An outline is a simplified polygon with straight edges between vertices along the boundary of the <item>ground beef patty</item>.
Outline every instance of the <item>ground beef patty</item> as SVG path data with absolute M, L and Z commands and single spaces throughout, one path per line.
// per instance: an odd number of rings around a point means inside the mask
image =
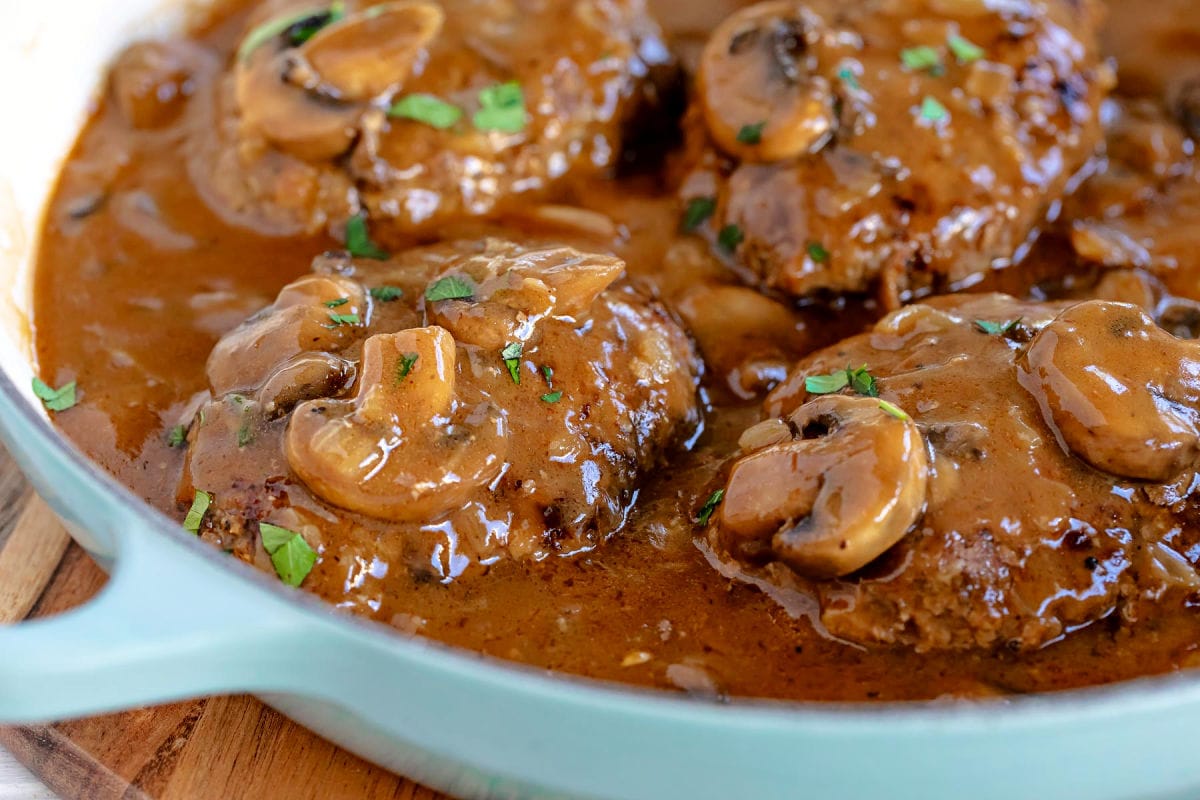
M 693 105 L 688 116 L 688 175 L 681 190 L 685 202 L 713 205 L 706 231 L 718 248 L 745 268 L 747 279 L 798 297 L 820 291 L 861 292 L 879 288 L 887 302 L 968 285 L 987 269 L 1011 264 L 1101 141 L 1098 106 L 1114 79 L 1096 49 L 1097 8 L 1089 0 L 1016 0 L 1004 3 L 883 0 L 783 2 L 756 4 L 728 18 L 712 35 L 701 60 Z
M 207 369 L 212 399 L 201 406 L 190 428 L 181 499 L 203 490 L 214 499 L 204 533 L 249 558 L 265 558 L 257 536 L 259 523 L 268 522 L 301 533 L 333 555 L 342 548 L 446 579 L 503 557 L 535 560 L 591 549 L 623 527 L 643 474 L 692 437 L 701 420 L 696 391 L 700 367 L 689 340 L 671 316 L 646 294 L 622 282 L 622 260 L 562 246 L 522 246 L 497 239 L 411 250 L 383 263 L 333 254 L 318 259 L 314 273 L 285 286 L 274 304 L 226 335 L 213 350 Z M 341 585 L 345 567 L 332 558 L 318 565 L 315 579 Z

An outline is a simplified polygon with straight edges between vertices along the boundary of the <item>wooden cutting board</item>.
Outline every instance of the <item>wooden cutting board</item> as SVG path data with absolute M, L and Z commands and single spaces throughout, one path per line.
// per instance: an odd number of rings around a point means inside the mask
M 0 742 L 64 800 L 331 800 L 402 798 L 406 800 L 445 800 L 445 796 L 377 768 L 321 739 L 248 696 L 196 700 L 53 725 L 0 728 Z M 97 592 L 105 582 L 105 574 L 74 544 L 45 504 L 32 493 L 6 453 L 0 447 L 0 623 L 53 614 L 81 604 Z

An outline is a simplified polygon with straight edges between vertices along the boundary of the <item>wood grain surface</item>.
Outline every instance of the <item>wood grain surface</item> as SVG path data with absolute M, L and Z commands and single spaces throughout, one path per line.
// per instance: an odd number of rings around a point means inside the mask
M 64 800 L 318 800 L 386 800 L 445 800 L 445 796 L 371 765 L 312 734 L 249 696 L 203 699 L 52 725 L 0 728 L 0 743 Z M 83 603 L 104 585 L 105 574 L 74 544 L 46 506 L 29 489 L 7 455 L 0 448 L 0 623 L 54 614 Z

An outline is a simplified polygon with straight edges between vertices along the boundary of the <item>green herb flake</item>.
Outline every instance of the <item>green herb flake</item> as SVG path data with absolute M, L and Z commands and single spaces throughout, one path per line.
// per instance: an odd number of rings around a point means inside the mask
M 947 45 L 960 64 L 969 64 L 981 59 L 986 55 L 985 50 L 962 36 L 957 34 L 952 34 L 947 40 Z
M 541 400 L 550 404 L 557 403 L 562 398 L 563 394 L 561 389 L 541 395 Z
M 245 420 L 238 430 L 236 439 L 238 448 L 243 448 L 254 442 L 255 436 L 249 420 Z
M 862 88 L 857 76 L 851 68 L 847 67 L 842 67 L 837 73 L 837 77 L 848 87 L 853 90 L 858 91 Z
M 818 395 L 835 393 L 849 387 L 858 394 L 870 397 L 878 397 L 878 389 L 876 379 L 869 372 L 865 365 L 857 369 L 849 368 L 831 373 L 827 375 L 814 375 L 805 377 L 805 388 L 808 393 Z
M 910 415 L 900 408 L 887 400 L 879 400 L 879 408 L 890 415 L 903 421 L 911 421 Z
M 514 383 L 520 385 L 520 363 L 523 352 L 523 346 L 521 342 L 515 342 L 507 345 L 501 352 L 501 356 Z
M 1015 328 L 1024 319 L 1019 317 L 1013 320 L 1001 323 L 984 320 L 975 320 L 974 323 L 976 327 L 986 334 L 994 336 L 1004 336 Z
M 474 288 L 467 279 L 451 275 L 440 279 L 429 286 L 425 293 L 425 300 L 432 302 L 447 300 L 471 300 L 474 295 Z
M 181 448 L 186 444 L 187 436 L 187 427 L 181 424 L 173 427 L 168 434 L 167 441 L 168 446 L 172 448 Z
M 698 197 L 689 200 L 683 216 L 682 225 L 683 231 L 689 233 L 694 231 L 712 216 L 716 207 L 715 199 L 710 197 Z
M 870 397 L 878 397 L 878 391 L 876 379 L 870 373 L 865 365 L 857 370 L 847 369 L 850 387 L 858 394 Z
M 345 241 L 347 249 L 353 257 L 377 260 L 386 260 L 390 255 L 374 243 L 369 234 L 366 215 L 360 212 L 347 220 L 345 227 Z
M 927 71 L 935 75 L 940 75 L 943 69 L 940 55 L 934 48 L 927 46 L 918 46 L 910 48 L 903 49 L 900 54 L 901 61 L 906 68 L 916 71 Z
M 264 522 L 259 524 L 260 536 L 263 546 L 269 555 L 273 554 L 298 534 L 285 528 Z
M 244 61 L 256 50 L 269 41 L 286 34 L 289 45 L 295 47 L 304 43 L 323 28 L 344 18 L 344 3 L 336 2 L 325 9 L 307 9 L 268 20 L 251 31 L 240 44 L 237 53 L 238 59 Z
M 369 293 L 372 298 L 381 302 L 391 302 L 396 300 L 403 296 L 403 290 L 397 287 L 386 285 L 369 289 Z
M 825 247 L 818 242 L 810 242 L 807 246 L 807 253 L 812 260 L 817 263 L 826 263 L 829 259 L 830 253 Z
M 77 386 L 76 382 L 72 381 L 56 389 L 50 386 L 37 377 L 32 380 L 32 392 L 42 401 L 45 408 L 50 411 L 59 412 L 67 410 L 75 406 L 77 402 L 76 390 Z
M 184 530 L 193 534 L 197 534 L 212 502 L 212 495 L 204 491 L 196 490 L 192 504 L 183 523 Z
M 766 121 L 762 121 L 757 123 L 744 125 L 740 129 L 735 139 L 740 143 L 751 145 L 757 145 L 761 143 L 762 133 L 766 125 Z
M 343 314 L 339 314 L 335 312 L 330 312 L 329 315 L 332 325 L 326 327 L 333 328 L 344 325 L 358 325 L 362 323 L 360 317 L 357 313 Z
M 843 370 L 826 375 L 814 375 L 805 377 L 805 388 L 808 393 L 818 395 L 836 393 L 849 385 L 850 379 L 847 371 Z
M 695 521 L 699 526 L 707 526 L 713 514 L 722 501 L 725 493 L 725 489 L 718 489 L 711 494 L 699 511 Z
M 463 111 L 458 107 L 429 94 L 411 94 L 403 97 L 391 106 L 388 111 L 388 117 L 411 120 L 422 123 L 439 130 L 445 130 L 454 126 L 463 117 Z
M 486 87 L 479 92 L 478 97 L 480 108 L 473 114 L 472 121 L 474 126 L 481 131 L 497 131 L 507 133 L 517 133 L 524 129 L 526 121 L 526 110 L 522 88 L 515 80 Z
M 286 584 L 293 587 L 299 587 L 311 571 L 318 558 L 316 551 L 311 548 L 301 535 L 284 528 L 266 523 L 260 523 L 260 537 L 264 548 L 271 557 L 271 561 L 279 578 Z
M 549 388 L 553 389 L 553 379 L 554 371 L 549 365 L 542 365 L 540 368 Z
M 397 365 L 396 374 L 396 383 L 399 384 L 409 375 L 413 368 L 419 357 L 418 353 L 406 353 L 401 355 Z
M 329 308 L 336 308 L 346 304 L 350 301 L 348 297 L 343 297 L 332 300 L 327 301 L 323 304 Z
M 732 254 L 744 240 L 744 233 L 738 225 L 734 224 L 730 224 L 721 228 L 718 234 L 717 241 L 720 248 L 727 253 Z
M 938 123 L 947 119 L 950 114 L 943 104 L 931 96 L 925 96 L 922 102 L 919 112 L 921 119 L 934 123 Z

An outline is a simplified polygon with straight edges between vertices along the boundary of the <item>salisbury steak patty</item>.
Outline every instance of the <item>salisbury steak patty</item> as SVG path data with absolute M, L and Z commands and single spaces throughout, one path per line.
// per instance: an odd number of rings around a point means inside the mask
M 1200 345 L 1170 336 L 1134 305 L 1099 300 L 1074 305 L 1019 302 L 1003 294 L 939 298 L 895 312 L 861 335 L 808 357 L 766 401 L 766 420 L 741 436 L 742 453 L 732 460 L 710 536 L 717 549 L 769 580 L 816 594 L 821 620 L 831 634 L 863 644 L 912 646 L 919 650 L 1041 646 L 1112 613 L 1136 618 L 1142 598 L 1178 602 L 1197 588 L 1195 537 L 1183 522 L 1194 515 L 1200 423 Z
M 1097 107 L 1113 79 L 1096 48 L 1097 7 L 1089 0 L 1017 0 L 1001 3 L 930 0 L 784 0 L 754 5 L 730 17 L 713 33 L 702 58 L 693 106 L 688 116 L 690 173 L 681 192 L 687 202 L 716 202 L 709 229 L 719 248 L 745 266 L 749 278 L 798 297 L 822 290 L 861 292 L 879 286 L 887 301 L 968 284 L 983 271 L 1014 262 L 1067 184 L 1101 142 Z
M 264 558 L 256 534 L 261 521 L 302 533 L 314 547 L 378 553 L 382 564 L 400 560 L 445 579 L 501 557 L 536 559 L 590 549 L 623 526 L 643 473 L 693 434 L 699 422 L 696 388 L 700 368 L 685 333 L 656 302 L 620 280 L 625 265 L 619 259 L 560 246 L 526 247 L 500 240 L 449 244 L 406 252 L 387 262 L 354 261 L 336 254 L 318 259 L 315 272 L 284 288 L 275 303 L 223 338 L 207 362 L 212 399 L 200 409 L 191 427 L 182 497 L 202 489 L 214 498 L 206 532 L 249 557 Z M 333 572 L 344 569 L 331 562 L 317 566 Z
M 190 112 L 199 116 L 186 145 L 190 173 L 211 206 L 227 220 L 262 231 L 286 235 L 338 227 L 348 216 L 364 210 L 394 231 L 424 236 L 457 219 L 491 215 L 519 197 L 542 195 L 570 179 L 603 174 L 620 163 L 627 133 L 655 127 L 646 120 L 663 110 L 659 91 L 675 75 L 670 58 L 640 0 L 572 0 L 549 3 L 538 0 L 400 0 L 382 3 L 348 0 L 344 15 L 312 14 L 312 5 L 291 1 L 264 3 L 250 20 L 241 47 L 224 74 L 198 97 Z M 294 18 L 308 25 L 302 36 L 277 24 Z M 276 35 L 263 38 L 258 33 L 273 24 Z

